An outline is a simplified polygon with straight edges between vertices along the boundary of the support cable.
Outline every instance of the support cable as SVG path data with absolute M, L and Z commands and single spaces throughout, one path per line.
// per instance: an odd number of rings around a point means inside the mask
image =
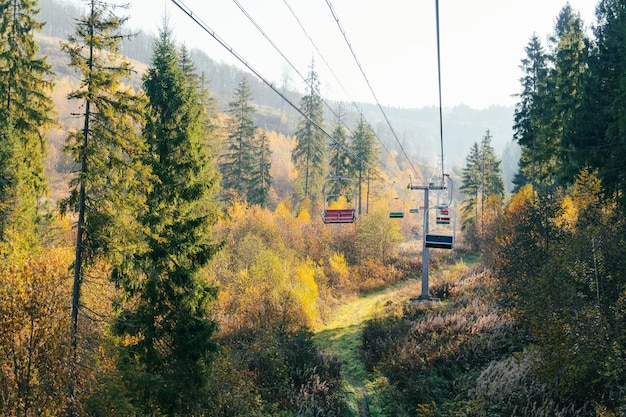
M 442 185 L 445 185 L 444 153 L 443 142 L 443 118 L 442 95 L 441 67 L 440 40 L 440 30 L 439 7 L 439 1 L 437 0 L 435 1 L 436 17 L 436 28 L 437 50 L 438 83 L 439 105 L 439 130 L 440 136 L 441 158 L 441 163 Z
M 362 66 L 355 53 L 344 29 L 341 24 L 339 19 L 332 6 L 329 0 L 325 0 L 334 18 L 355 61 L 376 103 L 393 135 L 412 170 L 416 176 L 421 177 L 408 156 L 403 146 L 391 124 L 387 115 L 379 101 L 364 71 Z
M 295 104 L 290 100 L 275 86 L 264 77 L 261 74 L 224 40 L 195 14 L 191 9 L 179 0 L 171 0 L 176 6 L 190 18 L 204 31 L 212 37 L 223 47 L 229 52 L 265 84 L 269 87 L 312 125 L 319 130 L 328 138 L 339 145 L 350 154 L 354 156 L 351 151 L 335 141 L 332 136 L 321 126 L 307 115 Z M 382 167 L 387 170 L 391 177 L 395 177 L 383 163 Z

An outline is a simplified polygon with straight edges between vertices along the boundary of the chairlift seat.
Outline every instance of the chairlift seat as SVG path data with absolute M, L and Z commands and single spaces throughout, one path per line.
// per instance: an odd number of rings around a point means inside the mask
M 424 245 L 429 248 L 452 249 L 454 237 L 450 235 L 430 234 L 425 235 Z
M 355 209 L 348 208 L 346 209 L 326 209 L 322 212 L 322 216 L 323 222 L 327 224 L 332 223 L 353 223 L 356 217 L 355 214 Z

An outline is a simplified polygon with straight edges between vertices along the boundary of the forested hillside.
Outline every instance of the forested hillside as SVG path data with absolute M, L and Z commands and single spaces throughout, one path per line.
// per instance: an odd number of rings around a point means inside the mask
M 276 417 L 425 416 L 626 416 L 626 214 L 624 197 L 626 118 L 626 1 L 600 0 L 593 32 L 587 33 L 576 11 L 565 4 L 545 47 L 536 35 L 531 35 L 521 67 L 524 71 L 516 109 L 493 108 L 479 112 L 462 106 L 445 112 L 449 146 L 459 151 L 458 164 L 440 176 L 428 147 L 437 137 L 437 109 L 387 109 L 402 143 L 394 143 L 375 107 L 363 104 L 365 118 L 357 117 L 340 102 L 326 108 L 318 72 L 311 63 L 303 92 L 287 92 L 302 112 L 293 112 L 257 80 L 177 43 L 174 30 L 164 23 L 156 37 L 129 37 L 122 10 L 98 0 L 86 0 L 82 10 L 50 0 L 0 1 L 0 211 L 0 416 L 271 416 Z M 433 275 L 425 297 L 415 298 L 425 266 Z M 413 178 L 431 178 L 433 184 L 419 194 L 406 185 Z M 498 147 L 500 136 L 512 137 L 522 156 L 517 164 L 515 147 Z M 432 230 L 425 228 L 424 196 L 430 197 Z M 451 245 L 429 246 L 426 235 L 435 232 Z M 515 188 L 511 193 L 503 181 L 509 173 Z
M 298 113 L 278 95 L 254 76 L 236 67 L 218 62 L 199 50 L 192 49 L 190 55 L 200 73 L 204 74 L 206 83 L 220 110 L 225 112 L 229 98 L 243 77 L 247 79 L 258 110 L 255 119 L 257 125 L 287 136 L 292 135 L 295 130 Z M 473 109 L 466 106 L 459 106 L 445 110 L 446 132 L 446 159 L 453 166 L 460 166 L 467 151 L 473 142 L 479 140 L 488 128 L 492 133 L 495 147 L 500 156 L 512 143 L 513 108 L 495 106 L 485 109 Z M 403 146 L 423 164 L 432 165 L 436 162 L 438 139 L 438 110 L 434 107 L 420 109 L 398 108 L 387 108 L 386 112 Z M 80 12 L 74 4 L 60 0 L 40 0 L 41 10 L 40 19 L 48 23 L 43 29 L 43 34 L 51 38 L 64 39 L 73 31 L 73 20 Z M 135 28 L 128 28 L 128 32 L 136 33 L 133 37 L 122 41 L 119 50 L 133 60 L 144 64 L 150 62 L 154 37 Z M 379 138 L 390 149 L 397 149 L 398 145 L 377 106 L 371 103 L 356 103 L 369 123 L 373 126 Z M 58 54 L 55 40 L 41 46 L 41 53 L 48 56 L 58 75 L 67 75 L 66 59 Z M 351 126 L 356 124 L 360 115 L 351 103 L 344 103 L 347 124 Z M 282 92 L 293 103 L 297 103 L 303 93 L 286 89 Z M 513 176 L 518 161 L 514 159 L 505 165 L 505 177 Z M 324 108 L 326 119 L 332 122 L 333 116 L 329 108 Z

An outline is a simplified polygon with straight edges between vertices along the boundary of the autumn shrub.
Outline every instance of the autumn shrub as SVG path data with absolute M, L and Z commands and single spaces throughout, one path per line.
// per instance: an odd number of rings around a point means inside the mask
M 493 240 L 485 248 L 485 257 L 497 278 L 502 304 L 508 307 L 532 344 L 535 357 L 530 375 L 534 382 L 544 387 L 545 402 L 551 404 L 551 411 L 564 410 L 563 415 L 588 415 L 603 407 L 611 413 L 624 408 L 626 385 L 624 362 L 625 341 L 623 321 L 624 293 L 626 289 L 626 222 L 622 212 L 603 194 L 601 184 L 594 173 L 583 171 L 572 188 L 565 195 L 538 195 L 528 188 L 514 196 L 499 223 L 492 225 Z
M 344 416 L 346 412 L 340 362 L 337 358 L 319 351 L 312 339 L 312 333 L 306 330 L 288 331 L 279 327 L 252 330 L 247 330 L 230 335 L 221 342 L 228 347 L 230 359 L 239 372 L 248 372 L 258 390 L 263 406 L 263 415 L 282 415 L 287 412 L 295 415 Z
M 25 259 L 4 258 L 0 264 L 0 355 L 0 415 L 13 416 L 27 416 L 56 415 L 61 413 L 66 403 L 66 394 L 69 329 L 69 301 L 67 295 L 71 289 L 69 271 L 71 252 L 57 249 L 51 249 L 44 253 Z
M 474 293 L 474 288 L 480 287 L 480 282 L 490 279 L 483 273 L 472 272 L 448 287 L 449 301 L 439 304 L 407 307 L 402 318 L 377 319 L 368 322 L 363 332 L 362 346 L 364 360 L 369 370 L 379 369 L 395 387 L 406 409 L 428 409 L 434 415 L 455 415 L 459 408 L 468 406 L 472 403 L 471 391 L 478 376 L 491 362 L 521 350 L 522 343 L 517 337 L 514 322 L 497 304 L 493 298 L 485 294 Z

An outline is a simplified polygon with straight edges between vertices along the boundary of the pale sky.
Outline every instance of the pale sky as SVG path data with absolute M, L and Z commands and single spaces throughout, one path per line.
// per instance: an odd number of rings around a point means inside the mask
M 292 65 L 305 77 L 314 57 L 322 95 L 333 100 L 376 102 L 331 12 L 330 3 L 379 102 L 382 106 L 415 107 L 438 105 L 435 0 L 304 0 L 179 0 L 265 78 L 280 87 L 285 73 L 289 71 L 291 87 L 303 92 L 304 83 Z M 537 34 L 546 47 L 546 37 L 553 32 L 555 19 L 567 0 L 439 0 L 443 105 L 447 107 L 463 104 L 482 109 L 491 105 L 515 105 L 514 95 L 520 92 L 520 62 L 525 56 L 524 49 L 533 33 Z M 216 60 L 243 67 L 226 49 L 198 26 L 170 0 L 133 0 L 128 11 L 131 26 L 156 34 L 165 13 L 169 14 L 177 42 L 201 49 Z M 586 26 L 594 25 L 596 0 L 569 0 L 572 9 L 579 11 Z M 241 6 L 292 64 L 287 63 L 236 4 Z M 294 13 L 319 50 L 321 57 L 301 28 Z

